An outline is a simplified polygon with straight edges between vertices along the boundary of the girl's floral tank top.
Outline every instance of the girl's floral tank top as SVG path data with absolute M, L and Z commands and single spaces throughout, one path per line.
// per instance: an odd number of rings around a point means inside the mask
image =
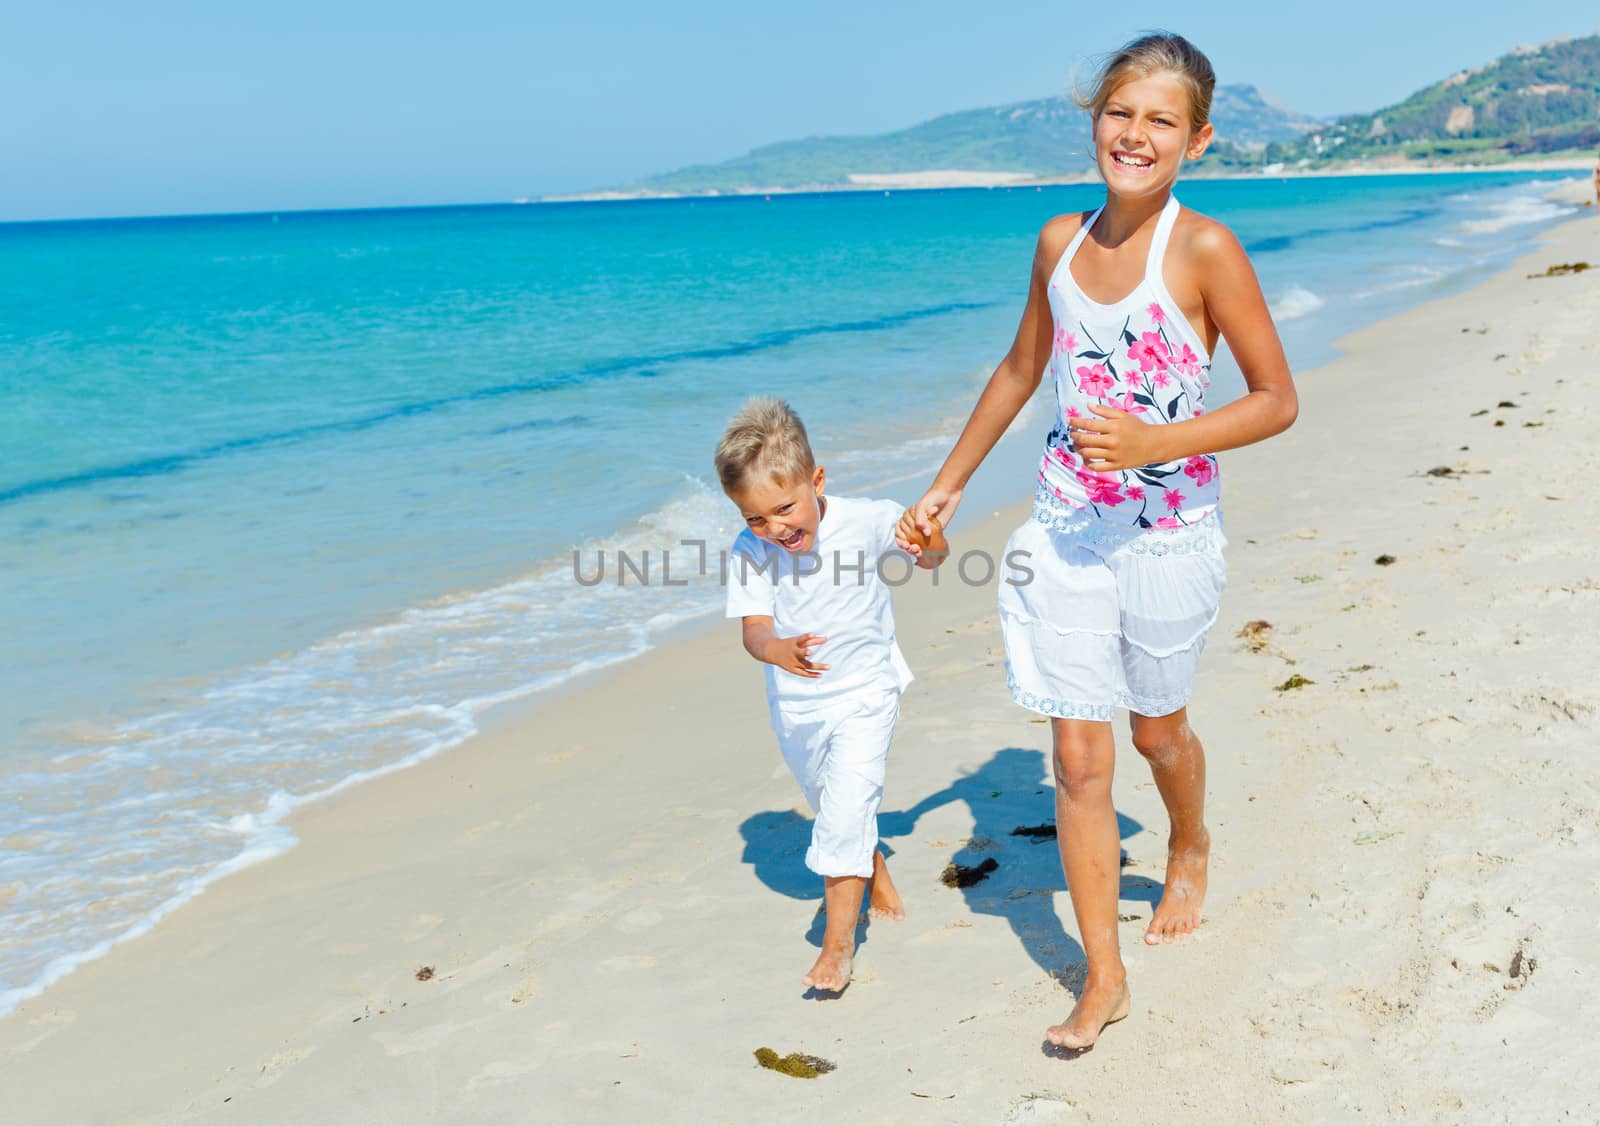
M 1151 425 L 1169 425 L 1203 414 L 1211 360 L 1202 340 L 1165 289 L 1162 273 L 1165 251 L 1181 205 L 1170 197 L 1157 222 L 1142 281 L 1123 299 L 1108 306 L 1089 299 L 1074 281 L 1069 263 L 1104 209 L 1097 210 L 1070 243 L 1051 275 L 1047 291 L 1056 330 L 1050 366 L 1057 397 L 1057 415 L 1041 461 L 1036 516 L 1065 531 L 1080 528 L 1137 535 L 1141 530 L 1173 530 L 1196 525 L 1215 513 L 1221 496 L 1217 458 L 1208 454 L 1111 473 L 1092 472 L 1079 457 L 1068 434 L 1068 419 L 1092 415 L 1090 402 L 1118 408 Z

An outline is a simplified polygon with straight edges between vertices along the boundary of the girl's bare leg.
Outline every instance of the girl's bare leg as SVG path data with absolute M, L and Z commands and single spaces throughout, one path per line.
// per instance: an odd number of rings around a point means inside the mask
M 1120 877 L 1120 835 L 1111 792 L 1115 751 L 1110 723 L 1056 719 L 1052 720 L 1058 846 L 1088 967 L 1086 982 L 1067 1021 L 1049 1028 L 1045 1037 L 1055 1045 L 1082 1050 L 1094 1044 L 1104 1026 L 1128 1015 L 1130 999 L 1117 936 Z
M 821 952 L 812 968 L 803 978 L 803 984 L 817 990 L 835 992 L 841 991 L 849 984 L 855 947 L 855 934 L 867 878 L 854 876 L 824 877 L 826 922 Z
M 1159 717 L 1131 716 L 1134 743 L 1149 765 L 1170 819 L 1167 866 L 1163 891 L 1145 935 L 1146 944 L 1170 942 L 1193 931 L 1200 924 L 1207 880 L 1210 837 L 1204 823 L 1205 765 L 1203 747 L 1188 724 L 1186 710 Z

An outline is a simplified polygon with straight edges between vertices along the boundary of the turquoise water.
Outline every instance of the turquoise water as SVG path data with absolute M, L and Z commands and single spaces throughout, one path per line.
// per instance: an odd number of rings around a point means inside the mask
M 483 707 L 640 651 L 664 627 L 717 605 L 715 585 L 580 588 L 572 580 L 572 550 L 664 549 L 687 537 L 725 544 L 736 529 L 709 476 L 709 454 L 725 418 L 752 392 L 783 393 L 805 416 L 837 490 L 911 497 L 936 464 L 1015 328 L 1037 227 L 1052 214 L 1095 205 L 1093 188 L 922 192 L 0 225 L 0 662 L 7 690 L 0 697 L 0 1011 L 234 868 L 291 843 L 281 817 L 299 801 L 435 752 L 469 735 Z M 1548 181 L 1507 174 L 1193 183 L 1179 197 L 1231 225 L 1251 252 L 1297 370 L 1322 362 L 1342 332 L 1486 275 L 1568 210 L 1543 201 Z M 1222 361 L 1218 390 L 1239 389 Z M 1007 500 L 1030 487 L 1020 471 Z

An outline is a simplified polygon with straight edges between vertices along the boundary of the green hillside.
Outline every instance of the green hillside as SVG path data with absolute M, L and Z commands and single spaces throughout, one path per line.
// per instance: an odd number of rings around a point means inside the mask
M 1486 66 L 1461 72 L 1414 93 L 1404 101 L 1373 113 L 1340 117 L 1333 125 L 1296 142 L 1272 144 L 1261 156 L 1267 162 L 1303 163 L 1313 166 L 1345 161 L 1400 163 L 1408 160 L 1498 162 L 1524 155 L 1590 148 L 1600 144 L 1600 34 L 1517 49 Z
M 680 193 L 845 185 L 851 174 L 890 174 L 954 169 L 1047 177 L 1091 170 L 1088 115 L 1062 96 L 1004 106 L 952 113 L 897 132 L 866 136 L 808 138 L 769 145 L 727 162 L 685 168 L 626 186 L 625 192 Z M 1220 136 L 1228 139 L 1239 153 L 1260 152 L 1267 143 L 1296 139 L 1320 122 L 1274 104 L 1251 86 L 1218 87 L 1213 102 L 1213 121 Z

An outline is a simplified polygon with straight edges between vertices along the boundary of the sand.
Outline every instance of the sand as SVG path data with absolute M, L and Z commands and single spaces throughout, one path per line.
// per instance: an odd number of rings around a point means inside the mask
M 1348 338 L 1344 358 L 1301 376 L 1302 420 L 1282 439 L 1224 456 L 1232 577 L 1190 713 L 1209 750 L 1213 880 L 1205 925 L 1187 942 L 1151 950 L 1137 942 L 1162 880 L 1164 819 L 1147 771 L 1123 738 L 1116 795 L 1124 826 L 1123 934 L 1135 1009 L 1089 1053 L 1070 1059 L 1044 1048 L 1042 1030 L 1070 1010 L 1079 954 L 1053 843 L 1011 832 L 1052 820 L 1045 725 L 1008 702 L 991 588 L 913 583 L 899 599 L 902 642 L 919 679 L 906 695 L 881 823 L 910 918 L 868 927 L 853 985 L 839 1000 L 805 1000 L 800 982 L 820 933 L 819 888 L 800 863 L 808 828 L 767 727 L 758 671 L 723 623 L 532 706 L 504 712 L 483 736 L 438 758 L 303 809 L 292 822 L 301 843 L 286 856 L 223 879 L 144 937 L 123 944 L 0 1021 L 0 1079 L 9 1123 L 1044 1122 L 1594 1121 L 1600 1114 L 1600 1076 L 1591 1064 L 1600 1018 L 1594 907 L 1600 838 L 1599 693 L 1600 595 L 1592 548 L 1600 501 L 1591 467 L 1600 398 L 1600 271 L 1529 279 L 1557 262 L 1600 261 L 1600 223 L 1591 216 L 1556 229 L 1540 249 L 1470 292 L 1413 310 Z M 997 548 L 1023 511 L 961 514 L 955 546 Z M 812 1080 L 758 1066 L 760 1047 L 821 1056 L 837 1068 Z M 963 890 L 941 884 L 944 868 L 995 859 L 993 875 Z

